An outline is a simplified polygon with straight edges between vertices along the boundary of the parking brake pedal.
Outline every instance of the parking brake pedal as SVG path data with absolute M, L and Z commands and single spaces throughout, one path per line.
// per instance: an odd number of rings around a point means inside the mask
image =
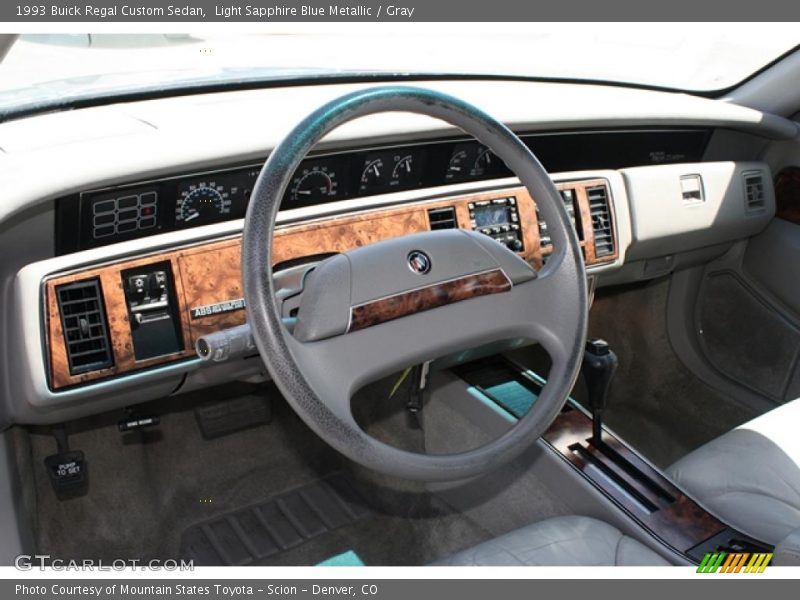
M 44 462 L 51 484 L 58 499 L 65 500 L 85 495 L 88 491 L 88 466 L 82 451 L 70 451 L 66 431 L 64 425 L 56 425 L 52 430 L 57 443 L 58 453 L 45 458 Z

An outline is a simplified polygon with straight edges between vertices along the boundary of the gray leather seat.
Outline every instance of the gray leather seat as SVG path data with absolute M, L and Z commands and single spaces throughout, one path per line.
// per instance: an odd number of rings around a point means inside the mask
M 794 400 L 759 417 L 711 441 L 675 463 L 667 470 L 677 484 L 718 517 L 754 538 L 776 545 L 800 525 L 800 417 L 800 400 Z
M 514 531 L 454 555 L 435 564 L 439 566 L 669 566 L 667 561 L 639 542 L 623 534 L 611 525 L 592 518 L 575 516 L 567 516 L 549 519 Z

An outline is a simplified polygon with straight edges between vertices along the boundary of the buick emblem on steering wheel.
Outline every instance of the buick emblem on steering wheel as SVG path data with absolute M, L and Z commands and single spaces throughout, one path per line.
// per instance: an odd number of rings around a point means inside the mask
M 418 274 L 425 274 L 429 272 L 431 268 L 431 260 L 428 255 L 421 251 L 416 250 L 409 253 L 407 260 L 412 271 Z

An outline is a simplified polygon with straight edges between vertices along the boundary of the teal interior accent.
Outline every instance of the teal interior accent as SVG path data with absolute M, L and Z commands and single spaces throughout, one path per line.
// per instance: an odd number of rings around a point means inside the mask
M 484 404 L 500 415 L 505 419 L 512 423 L 516 423 L 518 419 L 499 404 L 493 399 L 488 397 L 484 392 L 473 386 L 471 386 L 466 389 L 471 395 L 479 400 Z
M 513 415 L 518 419 L 525 415 L 539 396 L 527 387 L 526 387 L 516 380 L 512 380 L 485 388 L 486 393 L 493 398 L 507 411 Z
M 456 367 L 452 371 L 469 385 L 468 392 L 501 415 L 507 420 L 514 423 L 523 417 L 537 400 L 545 383 L 544 379 L 532 371 L 524 369 L 509 361 L 502 359 L 477 364 L 473 363 Z
M 365 566 L 365 564 L 357 554 L 352 549 L 329 558 L 317 564 L 316 566 Z

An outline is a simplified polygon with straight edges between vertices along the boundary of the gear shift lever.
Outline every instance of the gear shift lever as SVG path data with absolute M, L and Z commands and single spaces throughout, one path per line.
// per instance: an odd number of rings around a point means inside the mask
M 592 427 L 593 431 L 592 438 L 593 444 L 597 447 L 601 442 L 603 412 L 607 405 L 608 393 L 611 381 L 618 365 L 618 358 L 604 339 L 590 339 L 586 345 L 582 366 L 582 370 L 588 393 L 588 397 L 593 419 Z

